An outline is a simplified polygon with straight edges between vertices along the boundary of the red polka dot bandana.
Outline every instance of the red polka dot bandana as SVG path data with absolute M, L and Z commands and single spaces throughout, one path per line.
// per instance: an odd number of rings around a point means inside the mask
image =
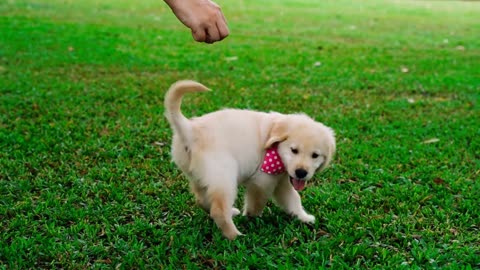
M 268 174 L 274 174 L 272 175 L 279 174 L 285 172 L 285 168 L 283 163 L 278 153 L 277 149 L 277 145 L 275 145 L 270 148 L 267 149 L 264 158 L 261 168 L 262 171 Z

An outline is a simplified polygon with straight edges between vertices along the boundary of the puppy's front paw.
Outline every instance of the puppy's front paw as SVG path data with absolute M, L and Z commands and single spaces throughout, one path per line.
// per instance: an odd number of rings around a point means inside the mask
M 305 213 L 301 213 L 303 214 L 298 215 L 298 219 L 303 222 L 306 223 L 308 223 L 313 224 L 315 221 L 315 217 L 312 215 Z
M 232 217 L 234 217 L 240 214 L 241 213 L 240 210 L 234 207 L 232 209 Z

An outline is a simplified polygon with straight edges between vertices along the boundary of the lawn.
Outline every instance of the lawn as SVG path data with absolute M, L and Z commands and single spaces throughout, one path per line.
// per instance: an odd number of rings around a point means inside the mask
M 453 268 L 466 269 L 480 268 L 480 47 L 480 3 L 464 1 L 325 1 L 303 0 L 218 1 L 229 22 L 231 34 L 225 41 L 211 45 L 196 43 L 161 0 L 126 1 L 3 0 L 0 4 L 0 269 L 52 268 L 187 269 L 203 268 L 242 269 L 394 268 L 417 269 Z M 225 239 L 210 218 L 195 203 L 186 180 L 170 160 L 171 131 L 163 116 L 163 94 L 174 81 L 187 78 L 194 79 L 211 88 L 212 92 L 187 96 L 182 109 L 190 117 L 226 107 L 246 108 L 265 111 L 304 112 L 334 129 L 337 135 L 337 152 L 331 168 L 316 175 L 301 194 L 305 209 L 317 217 L 315 225 L 303 225 L 270 202 L 261 218 L 235 217 L 234 222 L 245 235 L 232 242 Z M 240 193 L 237 206 L 244 201 Z

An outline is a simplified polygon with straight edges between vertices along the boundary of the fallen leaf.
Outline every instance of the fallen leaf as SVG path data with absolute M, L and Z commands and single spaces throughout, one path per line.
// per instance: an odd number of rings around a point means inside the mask
M 446 182 L 444 180 L 438 177 L 433 180 L 434 183 L 440 185 L 442 185 Z
M 402 67 L 401 70 L 402 73 L 408 73 L 409 71 L 410 70 L 406 67 Z
M 233 56 L 229 57 L 225 57 L 225 60 L 228 61 L 237 61 L 238 59 L 238 57 L 236 56 Z
M 110 258 L 106 258 L 108 259 L 103 259 L 97 260 L 94 262 L 109 264 L 113 263 L 112 262 Z
M 418 240 L 422 238 L 422 236 L 421 235 L 413 234 L 412 237 L 413 238 Z
M 290 246 L 299 240 L 297 239 L 299 238 L 295 237 L 293 238 L 289 241 L 289 246 Z
M 433 195 L 429 195 L 427 196 L 421 200 L 420 199 L 420 203 L 422 203 L 429 200 L 433 197 Z
M 100 131 L 100 135 L 102 136 L 106 136 L 109 135 L 109 129 L 106 127 L 105 127 Z
M 457 236 L 455 235 L 458 235 L 458 231 L 456 229 L 452 228 L 449 230 L 453 235 Z
M 33 175 L 35 175 L 33 176 L 37 175 L 38 170 L 31 165 L 31 164 L 27 162 L 26 164 L 25 162 L 25 167 L 27 167 L 28 171 Z
M 352 179 L 341 179 L 337 182 L 339 182 L 339 184 L 350 183 L 355 183 L 356 181 Z
M 329 235 L 329 233 L 321 229 L 317 230 L 315 230 L 315 232 L 316 236 L 320 237 L 322 236 Z
M 438 102 L 442 102 L 449 101 L 449 100 L 448 98 L 440 97 L 435 97 L 434 99 L 433 97 L 433 101 Z
M 413 98 L 409 98 L 407 99 L 408 103 L 412 103 L 411 104 L 415 103 L 415 100 Z
M 426 140 L 421 143 L 426 144 L 428 144 L 435 143 L 440 141 L 440 139 L 436 138 L 432 138 L 427 140 Z
M 357 201 L 361 200 L 360 199 L 360 197 L 358 195 L 354 194 L 350 197 Z

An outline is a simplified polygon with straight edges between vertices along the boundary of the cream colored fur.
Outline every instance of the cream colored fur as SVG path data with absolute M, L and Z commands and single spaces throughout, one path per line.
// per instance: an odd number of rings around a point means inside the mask
M 260 215 L 269 198 L 273 197 L 274 201 L 283 209 L 303 222 L 314 223 L 315 217 L 304 211 L 299 194 L 290 183 L 290 177 L 298 178 L 298 170 L 306 171 L 306 175 L 300 180 L 308 182 L 317 170 L 323 170 L 331 161 L 335 151 L 335 140 L 333 130 L 303 114 L 292 114 L 268 113 L 246 110 L 226 109 L 189 119 L 182 114 L 180 108 L 182 96 L 187 93 L 209 91 L 203 84 L 192 81 L 179 81 L 171 86 L 165 97 L 165 114 L 173 130 L 172 154 L 173 160 L 189 179 L 191 188 L 199 205 L 207 211 L 228 240 L 241 235 L 231 218 L 241 212 L 234 207 L 238 184 L 246 187 L 245 203 L 243 211 L 243 215 L 256 216 Z M 269 175 L 259 169 L 266 151 L 265 150 L 274 144 L 278 144 L 278 152 L 288 172 L 278 175 Z

